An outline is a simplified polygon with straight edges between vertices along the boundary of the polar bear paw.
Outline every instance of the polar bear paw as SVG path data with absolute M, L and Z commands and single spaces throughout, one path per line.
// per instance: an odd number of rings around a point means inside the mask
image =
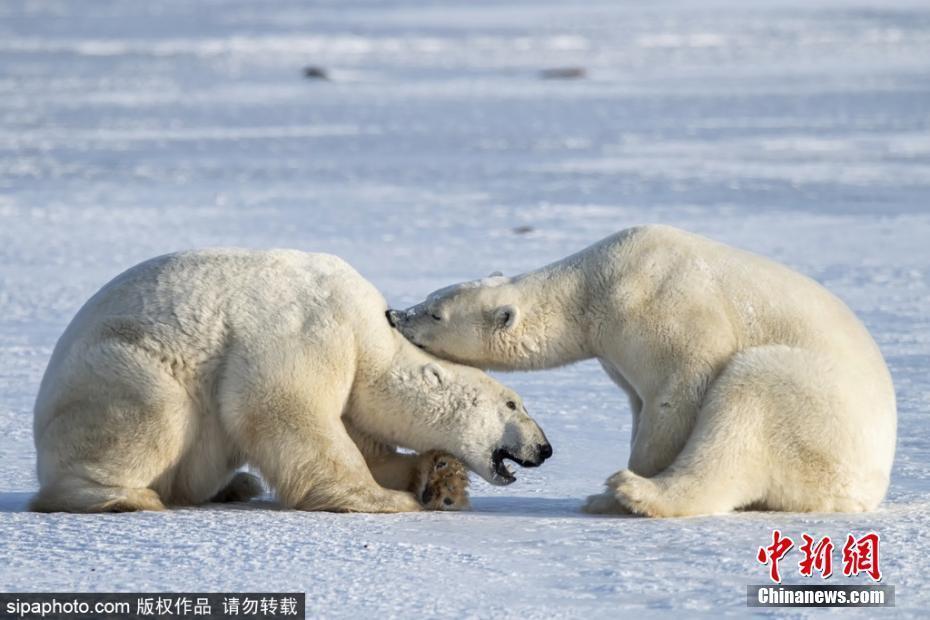
M 445 452 L 437 451 L 427 451 L 420 456 L 414 475 L 412 490 L 424 509 L 450 511 L 464 510 L 470 507 L 468 491 L 469 480 L 466 468 L 459 460 Z
M 616 499 L 613 492 L 609 491 L 598 494 L 590 495 L 587 499 L 581 510 L 586 513 L 591 514 L 610 514 L 629 515 L 630 511 Z
M 653 517 L 666 516 L 660 505 L 659 490 L 656 484 L 651 480 L 638 475 L 629 470 L 621 470 L 610 477 L 606 483 L 609 492 L 623 507 L 636 514 Z

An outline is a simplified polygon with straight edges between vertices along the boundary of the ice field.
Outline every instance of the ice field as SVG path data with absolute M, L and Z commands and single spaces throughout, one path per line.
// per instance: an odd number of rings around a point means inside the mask
M 768 570 L 754 559 L 775 526 L 798 540 L 802 532 L 843 540 L 848 533 L 879 532 L 884 583 L 896 586 L 896 607 L 860 615 L 924 615 L 930 607 L 930 125 L 930 3 L 911 1 L 522 1 L 132 1 L 0 1 L 0 591 L 304 591 L 309 615 L 337 618 L 408 617 L 617 618 L 623 614 L 695 616 L 760 612 L 802 618 L 829 610 L 747 610 L 746 585 L 766 583 Z M 379 287 L 394 307 L 406 307 L 440 286 L 500 270 L 509 276 L 565 256 L 617 230 L 650 221 L 673 224 L 779 260 L 818 280 L 845 300 L 870 328 L 893 371 L 899 405 L 899 444 L 888 499 L 876 513 L 856 515 L 753 513 L 671 520 L 593 517 L 578 512 L 583 500 L 626 463 L 632 422 L 625 397 L 593 361 L 549 372 L 496 375 L 519 392 L 555 447 L 555 456 L 540 469 L 518 470 L 516 484 L 499 489 L 474 478 L 472 513 L 359 516 L 282 511 L 271 501 L 127 515 L 41 515 L 23 511 L 36 485 L 31 406 L 56 338 L 82 303 L 115 274 L 148 257 L 185 248 L 221 245 L 295 248 L 339 254 Z M 798 576 L 796 552 L 781 564 L 787 583 L 820 583 Z M 542 79 L 541 70 L 584 68 L 582 79 Z M 324 69 L 329 80 L 304 78 L 307 65 Z M 838 574 L 829 583 L 866 582 Z

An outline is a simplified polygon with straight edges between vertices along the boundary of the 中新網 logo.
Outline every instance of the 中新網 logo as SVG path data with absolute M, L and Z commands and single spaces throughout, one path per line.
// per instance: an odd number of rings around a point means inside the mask
M 881 581 L 879 546 L 880 541 L 878 533 L 870 532 L 858 538 L 849 533 L 842 548 L 842 574 L 849 577 L 865 573 L 875 582 Z M 816 572 L 825 580 L 833 574 L 833 559 L 834 545 L 830 537 L 826 536 L 818 540 L 804 532 L 802 538 L 803 544 L 798 547 L 802 557 L 798 563 L 800 575 L 810 577 Z M 793 540 L 775 529 L 772 534 L 772 543 L 758 549 L 756 558 L 760 563 L 769 567 L 769 577 L 775 583 L 781 583 L 780 561 L 784 559 L 795 545 Z

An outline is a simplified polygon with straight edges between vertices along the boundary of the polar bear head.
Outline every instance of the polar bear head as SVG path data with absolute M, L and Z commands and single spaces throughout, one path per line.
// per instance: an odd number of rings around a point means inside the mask
M 521 324 L 524 317 L 518 292 L 511 284 L 511 279 L 495 274 L 486 278 L 453 285 L 433 292 L 422 302 L 404 311 L 388 310 L 388 321 L 414 344 L 440 357 L 476 367 L 506 370 L 527 366 L 519 360 L 533 354 L 534 339 L 527 339 Z
M 515 477 L 504 461 L 509 460 L 525 467 L 536 467 L 552 455 L 552 449 L 543 431 L 529 415 L 519 395 L 483 372 L 475 368 L 439 360 L 410 347 L 417 362 L 404 368 L 395 368 L 392 392 L 404 400 L 395 404 L 408 412 L 416 412 L 414 428 L 397 428 L 397 436 L 405 446 L 416 450 L 442 449 L 464 461 L 468 467 L 492 484 L 505 485 L 514 481 Z

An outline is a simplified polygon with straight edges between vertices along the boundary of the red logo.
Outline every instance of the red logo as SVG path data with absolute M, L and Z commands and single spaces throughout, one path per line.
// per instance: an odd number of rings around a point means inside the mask
M 778 567 L 778 563 L 792 547 L 794 543 L 790 538 L 782 537 L 780 530 L 773 530 L 773 541 L 771 545 L 767 547 L 760 547 L 757 554 L 757 560 L 763 564 L 770 564 L 770 577 L 773 582 L 780 583 L 781 579 Z
M 812 576 L 814 570 L 818 571 L 823 579 L 829 578 L 832 574 L 832 554 L 834 546 L 829 536 L 823 538 L 815 545 L 812 537 L 805 533 L 801 535 L 805 543 L 799 549 L 805 556 L 799 563 L 800 574 L 808 577 Z
M 875 582 L 880 581 L 882 577 L 879 565 L 879 536 L 874 531 L 856 540 L 850 533 L 843 548 L 843 574 L 849 576 L 857 575 L 861 572 L 866 572 Z
M 843 575 L 850 577 L 864 573 L 869 575 L 876 582 L 881 580 L 882 576 L 879 564 L 879 534 L 870 532 L 857 539 L 850 533 L 843 548 Z M 802 533 L 803 544 L 799 548 L 804 557 L 798 562 L 800 575 L 810 577 L 817 571 L 824 580 L 833 574 L 833 555 L 834 545 L 829 536 L 825 536 L 817 541 L 806 533 Z M 772 544 L 758 549 L 756 559 L 761 563 L 769 566 L 770 579 L 775 583 L 782 583 L 778 564 L 794 546 L 794 541 L 776 529 L 772 534 Z

